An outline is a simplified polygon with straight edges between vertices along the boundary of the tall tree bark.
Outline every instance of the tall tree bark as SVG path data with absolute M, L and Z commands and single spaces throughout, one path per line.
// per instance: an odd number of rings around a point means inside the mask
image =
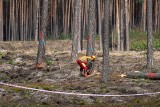
M 42 12 L 41 17 L 42 15 L 41 19 L 40 34 L 39 39 L 39 43 L 37 57 L 37 62 L 35 63 L 39 64 L 43 64 L 42 65 L 44 68 L 45 58 L 45 37 L 47 34 L 46 29 L 47 31 L 46 27 L 47 29 L 48 19 L 48 0 L 42 0 Z
M 120 45 L 120 21 L 119 8 L 119 0 L 116 0 L 116 12 L 117 10 L 116 15 L 116 22 L 117 36 L 118 38 L 117 39 L 118 43 L 117 46 L 119 52 L 121 50 Z
M 121 6 L 120 4 L 121 10 L 120 23 L 120 41 L 121 51 L 124 51 L 124 0 L 120 0 L 120 2 Z
M 39 5 L 39 0 L 33 0 L 33 30 L 34 28 L 33 32 L 35 40 L 36 42 L 38 39 L 38 22 L 39 12 L 38 12 L 40 4 Z
M 103 42 L 104 40 L 103 45 L 103 61 L 102 74 L 102 78 L 103 82 L 107 83 L 106 82 L 108 81 L 109 77 L 109 17 L 110 13 L 109 15 L 110 11 L 110 0 L 105 0 L 104 3 L 104 27 Z
M 73 30 L 74 28 L 73 33 L 72 47 L 72 51 L 71 56 L 73 61 L 75 61 L 77 59 L 77 55 L 79 48 L 78 49 L 79 41 L 80 41 L 79 36 L 81 36 L 81 0 L 75 0 L 75 2 L 74 9 L 75 7 L 74 13 L 74 17 Z
M 143 32 L 147 31 L 146 30 L 146 0 L 144 0 L 143 3 L 142 16 L 142 24 Z
M 100 41 L 99 44 L 100 51 L 102 51 L 102 21 L 101 8 L 101 0 L 96 1 L 98 2 L 98 29 L 99 41 Z
M 3 0 L 0 0 L 0 41 L 3 41 Z
M 154 26 L 154 30 L 157 31 L 157 27 L 158 23 L 157 25 L 158 19 L 158 0 L 155 0 L 155 13 Z
M 79 21 L 74 23 L 77 23 L 78 29 L 77 27 L 78 33 L 77 31 L 78 39 L 78 52 L 82 51 L 81 50 L 81 41 L 82 43 L 81 38 L 82 40 L 81 31 L 81 27 L 82 17 L 81 19 L 82 13 L 81 15 L 82 8 L 81 10 L 82 6 L 82 0 L 79 0 L 77 14 L 78 12 L 78 20 L 76 21 Z
M 88 18 L 89 21 L 88 28 L 89 26 L 88 30 L 87 45 L 87 55 L 90 56 L 94 54 L 95 39 L 96 24 L 95 15 L 95 8 L 96 4 L 95 6 L 96 2 L 95 0 L 90 0 L 89 3 L 89 20 Z
M 153 22 L 152 21 L 152 1 L 151 0 L 147 0 L 147 66 L 148 68 L 152 68 L 153 66 L 153 45 L 152 41 L 153 41 L 152 26 Z
M 126 43 L 125 47 L 128 52 L 129 50 L 129 23 L 128 16 L 129 18 L 128 7 L 128 0 L 125 0 L 125 29 L 126 27 L 125 31 L 126 37 L 126 42 L 124 43 Z

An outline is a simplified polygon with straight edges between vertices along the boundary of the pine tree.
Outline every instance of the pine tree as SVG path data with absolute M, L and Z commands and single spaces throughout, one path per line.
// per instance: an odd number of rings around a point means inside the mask
M 103 41 L 103 62 L 102 73 L 103 71 L 102 78 L 103 82 L 107 82 L 108 81 L 109 71 L 109 20 L 110 6 L 110 0 L 105 0 L 104 3 L 104 26 L 103 30 L 104 28 Z
M 38 39 L 38 23 L 39 11 L 39 7 L 40 3 L 39 5 L 39 0 L 33 0 L 33 30 L 34 28 L 33 32 L 35 40 L 36 42 Z
M 74 12 L 74 22 L 72 28 L 73 26 L 73 32 L 72 47 L 72 51 L 71 56 L 73 61 L 75 61 L 77 59 L 78 47 L 80 44 L 79 45 L 81 33 L 81 2 L 83 1 L 79 0 L 75 0 L 74 9 L 75 7 Z
M 46 29 L 47 31 L 46 27 L 47 29 L 48 19 L 48 0 L 42 0 L 42 10 L 41 14 L 42 12 L 41 17 L 41 23 L 40 30 L 39 39 L 39 43 L 37 57 L 37 63 L 36 61 L 37 67 L 44 67 L 45 59 L 45 37 L 47 34 Z
M 0 29 L 0 41 L 3 41 L 3 0 L 0 0 L 0 26 L 1 24 Z
M 94 53 L 95 41 L 95 35 L 96 31 L 95 33 L 96 29 L 96 21 L 95 17 L 96 19 L 95 13 L 96 1 L 94 0 L 90 0 L 89 3 L 89 16 L 87 17 L 89 17 L 88 21 L 89 19 L 88 24 L 89 22 L 88 27 L 89 27 L 88 30 L 87 45 L 87 55 L 90 56 L 94 54 L 95 52 Z
M 148 68 L 152 68 L 153 66 L 153 45 L 152 41 L 153 41 L 152 26 L 152 1 L 151 0 L 147 0 L 147 66 Z

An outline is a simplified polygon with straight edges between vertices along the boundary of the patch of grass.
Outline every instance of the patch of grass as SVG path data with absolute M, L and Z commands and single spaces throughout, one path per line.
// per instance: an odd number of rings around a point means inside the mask
M 156 98 L 158 99 L 154 98 L 151 98 L 146 100 L 142 100 L 142 98 L 137 98 L 135 99 L 134 99 L 132 103 L 134 104 L 132 105 L 135 105 L 136 107 L 136 105 L 140 107 L 141 105 L 141 107 L 144 106 L 157 107 L 159 107 L 160 105 L 160 99 Z
M 150 72 L 155 73 L 159 72 L 159 67 L 155 66 L 152 67 Z
M 16 93 L 18 93 L 22 91 L 21 89 L 17 88 L 11 88 L 12 91 Z
M 153 41 L 153 45 L 155 49 L 160 49 L 160 39 L 156 38 L 154 38 Z
M 82 99 L 78 99 L 74 98 L 73 100 L 72 98 L 72 103 L 78 105 L 84 105 L 88 103 L 86 101 Z
M 60 89 L 62 87 L 58 85 L 47 84 L 41 83 L 35 83 L 33 84 L 27 84 L 27 88 L 28 87 L 39 89 L 50 90 Z
M 106 88 L 100 88 L 99 93 L 109 93 L 110 91 Z
M 131 48 L 133 50 L 146 50 L 147 48 L 147 44 L 146 40 L 139 40 L 132 42 L 130 49 Z
M 55 63 L 51 60 L 46 60 L 46 65 L 53 65 Z
M 2 51 L 1 53 L 0 51 L 0 57 L 4 56 L 3 55 Z
M 3 63 L 2 59 L 1 61 L 0 59 L 0 65 L 4 64 Z
M 11 59 L 8 61 L 8 65 L 9 64 L 13 65 L 14 63 L 13 59 Z
M 69 39 L 70 41 L 71 37 L 71 33 L 66 34 L 62 33 L 59 35 L 59 39 L 62 40 L 64 40 Z
M 8 91 L 11 91 L 15 93 L 18 93 L 22 91 L 22 89 L 18 88 L 11 87 L 3 86 L 2 87 L 2 88 Z
M 106 85 L 102 85 L 98 88 L 100 89 L 99 92 L 100 93 L 108 93 L 109 91 L 107 86 Z
M 8 99 L 1 99 L 0 104 L 1 107 L 51 107 L 49 105 L 39 104 L 33 99 L 31 99 L 28 98 L 24 100 L 27 101 L 27 105 L 26 102 L 25 104 L 23 100 L 19 102 L 15 101 L 12 100 L 12 101 Z
M 150 83 L 152 81 L 148 79 L 131 79 L 132 82 L 139 83 Z

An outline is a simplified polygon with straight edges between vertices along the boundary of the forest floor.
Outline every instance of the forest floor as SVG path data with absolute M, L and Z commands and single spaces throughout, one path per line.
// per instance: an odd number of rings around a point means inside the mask
M 88 77 L 81 77 L 79 74 L 79 66 L 70 60 L 71 54 L 71 41 L 67 40 L 63 41 L 55 41 L 47 41 L 46 48 L 46 68 L 42 69 L 35 69 L 34 67 L 36 60 L 38 42 L 0 42 L 0 82 L 6 83 L 38 89 L 53 91 L 68 92 L 88 94 L 102 94 L 117 95 L 136 94 L 149 93 L 160 92 L 160 80 L 154 80 L 139 78 L 135 79 L 129 78 L 124 78 L 119 75 L 124 74 L 130 72 L 136 71 L 140 71 L 149 72 L 146 68 L 146 51 L 136 51 L 124 52 L 110 51 L 110 77 L 108 83 L 106 84 L 101 81 L 102 69 L 102 63 L 103 57 L 102 52 L 96 51 L 95 72 L 94 76 Z M 109 107 L 138 107 L 143 106 L 148 107 L 152 106 L 156 107 L 160 106 L 160 96 L 159 94 L 139 96 L 132 96 L 128 97 L 118 96 L 119 97 L 113 96 L 101 97 L 91 96 L 87 96 L 65 95 L 60 94 L 46 93 L 38 91 L 28 90 L 0 85 L 0 107 L 38 107 L 52 107 L 56 106 L 69 107 L 87 106 L 96 107 L 102 106 Z M 160 52 L 155 50 L 154 55 L 154 62 L 155 66 L 152 70 L 155 72 L 159 72 L 160 58 Z M 85 51 L 78 54 L 79 57 L 85 55 Z M 96 50 L 98 49 L 98 45 L 96 45 Z

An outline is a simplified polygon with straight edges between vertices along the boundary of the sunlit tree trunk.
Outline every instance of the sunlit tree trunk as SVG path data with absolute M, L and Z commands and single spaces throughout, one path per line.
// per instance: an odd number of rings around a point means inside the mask
M 110 13 L 109 15 L 110 11 L 110 0 L 105 0 L 104 3 L 104 27 L 103 25 L 104 29 L 103 40 L 104 41 L 103 44 L 103 61 L 102 74 L 102 78 L 103 82 L 107 83 L 106 82 L 108 81 L 109 77 L 109 17 Z
M 152 28 L 152 22 L 153 24 L 152 19 L 152 1 L 151 0 L 147 0 L 147 66 L 148 68 L 152 68 L 153 66 L 153 42 L 152 44 L 153 39 Z

